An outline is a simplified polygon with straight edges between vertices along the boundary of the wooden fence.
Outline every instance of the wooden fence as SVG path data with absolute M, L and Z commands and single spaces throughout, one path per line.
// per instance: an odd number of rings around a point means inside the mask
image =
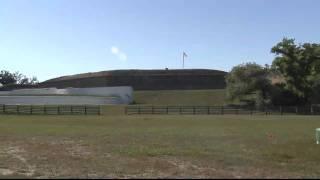
M 260 109 L 255 108 L 251 107 L 239 107 L 217 106 L 127 106 L 125 109 L 125 114 L 129 115 L 138 114 L 169 114 L 190 115 L 197 115 L 201 114 L 214 115 L 235 114 L 233 115 L 242 114 L 252 115 L 255 114 L 272 115 L 270 114 L 279 115 L 289 114 L 306 115 L 320 115 L 320 106 L 311 106 L 287 106 L 271 107 L 267 107 Z
M 101 114 L 100 110 L 100 106 L 88 105 L 81 105 L 83 106 L 77 105 L 55 105 L 57 106 L 51 105 L 42 105 L 44 106 L 38 105 L 0 105 L 0 114 L 11 114 L 32 115 L 99 115 Z

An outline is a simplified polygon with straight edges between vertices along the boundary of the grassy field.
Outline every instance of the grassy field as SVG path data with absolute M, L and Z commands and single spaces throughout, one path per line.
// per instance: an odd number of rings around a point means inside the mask
M 316 116 L 249 116 L 243 115 L 233 116 L 128 116 L 32 116 L 0 115 L 0 177 L 56 178 L 61 177 L 75 177 L 84 178 L 105 177 L 114 178 L 158 177 L 163 178 L 167 177 L 202 178 L 210 177 L 215 178 L 274 177 L 320 177 L 320 146 L 315 145 L 315 128 L 320 127 L 320 118 Z
M 223 89 L 215 89 L 211 90 L 172 90 L 150 91 L 134 91 L 134 99 L 137 104 L 170 105 L 224 105 L 226 102 L 225 94 L 225 90 Z

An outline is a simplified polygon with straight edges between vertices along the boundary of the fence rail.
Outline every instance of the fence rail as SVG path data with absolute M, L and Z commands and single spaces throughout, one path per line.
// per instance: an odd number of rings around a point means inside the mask
M 0 114 L 11 114 L 32 115 L 99 115 L 101 114 L 100 107 L 101 106 L 87 105 L 55 105 L 57 106 L 51 105 L 4 105 L 0 105 Z
M 274 114 L 281 115 L 288 114 L 311 115 L 320 115 L 320 106 L 316 105 L 310 106 L 289 106 L 267 107 L 259 109 L 252 107 L 240 107 L 218 106 L 127 106 L 125 109 L 125 114 L 129 115 L 138 114 L 168 114 L 191 115 L 197 115 L 202 114 L 213 115 L 236 114 L 234 115 L 241 114 L 251 114 L 249 115 L 258 114 L 262 114 L 269 115 Z

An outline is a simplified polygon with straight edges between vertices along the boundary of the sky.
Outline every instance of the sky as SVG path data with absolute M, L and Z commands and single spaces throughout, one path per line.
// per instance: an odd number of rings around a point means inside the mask
M 99 71 L 119 69 L 182 69 L 182 53 L 186 52 L 188 56 L 185 60 L 185 69 L 200 68 L 230 71 L 233 66 L 246 62 L 256 62 L 261 65 L 271 64 L 275 55 L 270 53 L 271 48 L 285 37 L 295 38 L 297 43 L 310 42 L 320 43 L 320 25 L 319 21 L 320 13 L 320 1 L 316 0 L 0 0 L 0 68 L 14 72 L 18 71 L 28 76 L 36 76 L 41 81 L 60 76 Z

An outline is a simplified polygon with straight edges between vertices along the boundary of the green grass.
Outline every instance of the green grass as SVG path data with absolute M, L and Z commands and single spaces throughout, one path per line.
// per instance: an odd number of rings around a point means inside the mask
M 212 90 L 170 90 L 148 91 L 134 91 L 134 99 L 137 104 L 141 104 L 166 105 L 224 105 L 226 100 L 225 95 L 225 90 L 223 89 L 214 89 Z
M 315 128 L 320 127 L 320 118 L 316 116 L 248 116 L 244 115 L 234 116 L 210 116 L 206 115 L 190 116 L 93 116 L 29 116 L 1 115 L 0 120 L 0 173 L 12 172 L 2 177 L 78 177 L 82 178 L 93 177 L 193 177 L 228 177 L 232 178 L 247 177 L 320 177 L 320 158 L 319 154 L 320 146 L 315 145 Z
M 126 105 L 103 105 L 105 106 L 100 106 L 101 114 L 105 116 L 121 116 L 125 115 L 125 109 Z

